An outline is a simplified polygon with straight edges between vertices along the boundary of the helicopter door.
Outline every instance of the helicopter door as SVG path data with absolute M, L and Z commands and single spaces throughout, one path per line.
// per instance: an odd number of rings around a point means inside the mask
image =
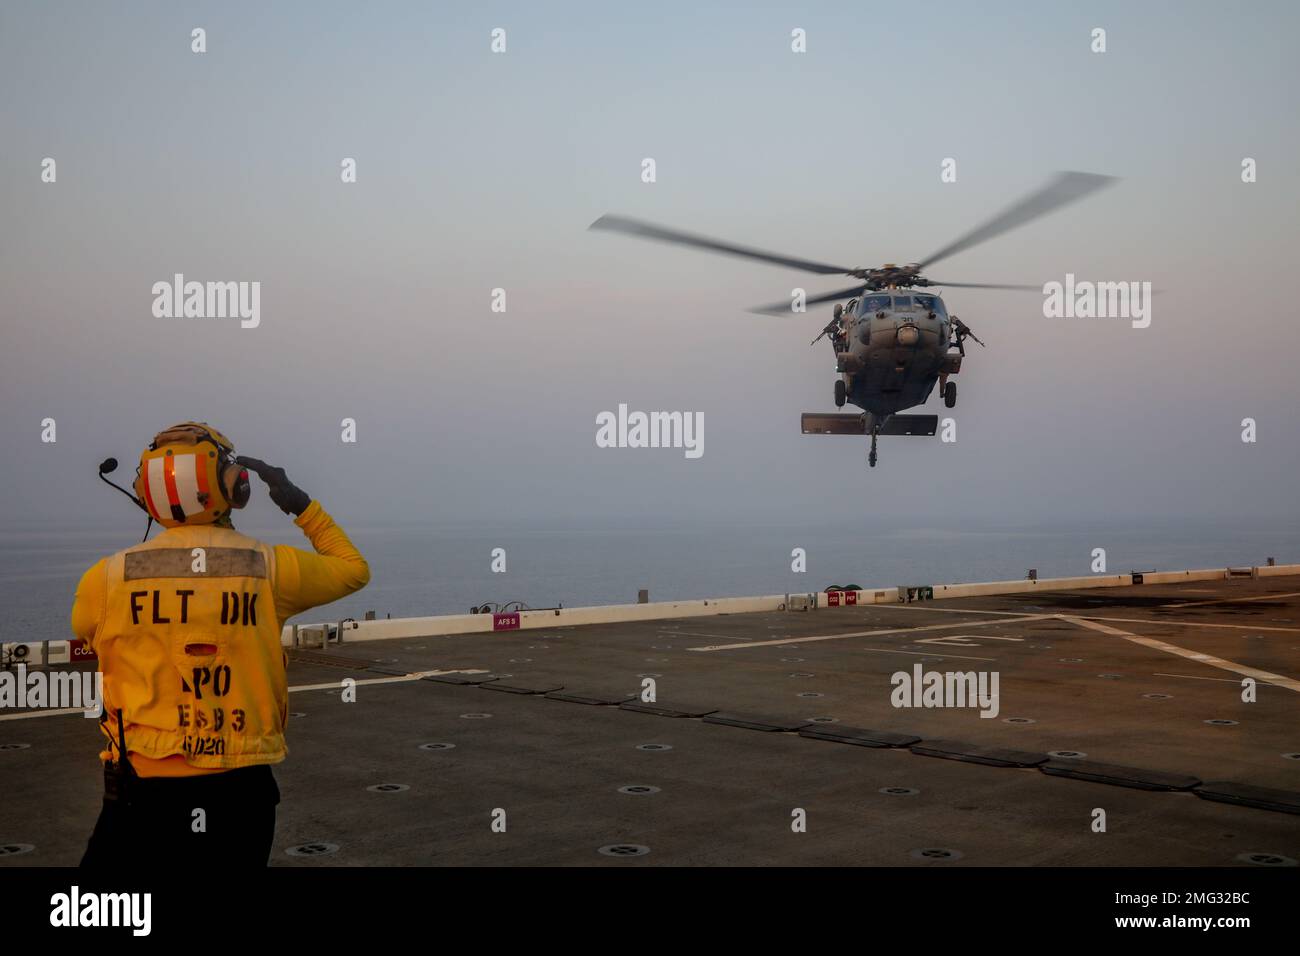
M 842 311 L 838 328 L 833 339 L 834 350 L 837 354 L 849 350 L 849 339 L 854 323 L 854 315 L 858 305 L 858 300 L 852 299 L 846 305 Z

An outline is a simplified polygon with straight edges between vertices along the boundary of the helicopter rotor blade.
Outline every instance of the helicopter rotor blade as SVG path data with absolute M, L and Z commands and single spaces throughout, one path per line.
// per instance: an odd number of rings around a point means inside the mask
M 1116 177 L 1088 173 L 1068 171 L 1059 174 L 1041 188 L 1027 195 L 984 223 L 920 262 L 919 270 L 1043 216 L 1114 182 Z
M 860 294 L 868 289 L 867 285 L 860 284 L 849 288 L 824 293 L 804 300 L 804 305 L 809 306 L 846 299 Z M 748 309 L 751 313 L 772 315 L 791 314 L 800 314 L 793 312 L 791 300 Z
M 844 275 L 854 273 L 852 269 L 783 255 L 714 239 L 700 235 L 667 228 L 627 217 L 606 214 L 595 221 L 587 228 L 618 232 L 637 237 L 692 247 L 824 275 Z
M 961 288 L 981 289 L 1027 291 L 1042 292 L 1042 287 L 1033 285 L 990 284 L 978 283 L 955 283 L 927 280 L 928 284 L 926 288 L 930 287 Z

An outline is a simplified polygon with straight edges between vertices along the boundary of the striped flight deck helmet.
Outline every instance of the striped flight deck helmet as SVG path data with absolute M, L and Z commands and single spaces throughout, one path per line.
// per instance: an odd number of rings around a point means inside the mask
M 224 522 L 232 509 L 246 506 L 250 493 L 248 473 L 234 458 L 234 446 L 225 436 L 205 423 L 185 422 L 160 431 L 142 454 L 133 487 L 151 517 L 166 528 Z

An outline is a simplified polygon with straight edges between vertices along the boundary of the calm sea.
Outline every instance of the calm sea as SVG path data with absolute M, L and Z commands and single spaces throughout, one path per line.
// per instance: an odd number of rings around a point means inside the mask
M 1093 548 L 1105 548 L 1109 572 L 1261 564 L 1271 555 L 1281 563 L 1300 560 L 1300 531 L 1259 522 L 1167 522 L 1095 526 L 1012 528 L 887 525 L 850 520 L 836 525 L 667 524 L 650 526 L 570 525 L 547 527 L 351 527 L 347 529 L 372 566 L 372 583 L 358 595 L 302 615 L 299 622 L 360 618 L 369 610 L 395 617 L 467 612 L 473 604 L 519 600 L 540 607 L 636 602 L 638 588 L 648 588 L 651 600 L 737 596 L 819 590 L 831 584 L 873 586 L 965 582 L 1020 578 L 1032 567 L 1043 577 L 1089 574 Z M 62 639 L 68 635 L 68 618 L 78 578 L 97 558 L 138 541 L 134 531 L 0 531 L 0 641 Z M 307 544 L 294 528 L 240 529 L 274 543 Z M 807 553 L 807 573 L 793 573 L 791 551 L 799 547 Z M 505 549 L 506 573 L 491 572 L 492 551 Z

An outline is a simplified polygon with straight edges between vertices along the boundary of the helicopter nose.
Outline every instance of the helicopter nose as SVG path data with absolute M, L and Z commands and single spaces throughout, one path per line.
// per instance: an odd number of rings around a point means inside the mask
M 919 340 L 919 332 L 915 326 L 910 325 L 906 325 L 897 329 L 896 338 L 898 344 L 904 346 L 915 346 Z

